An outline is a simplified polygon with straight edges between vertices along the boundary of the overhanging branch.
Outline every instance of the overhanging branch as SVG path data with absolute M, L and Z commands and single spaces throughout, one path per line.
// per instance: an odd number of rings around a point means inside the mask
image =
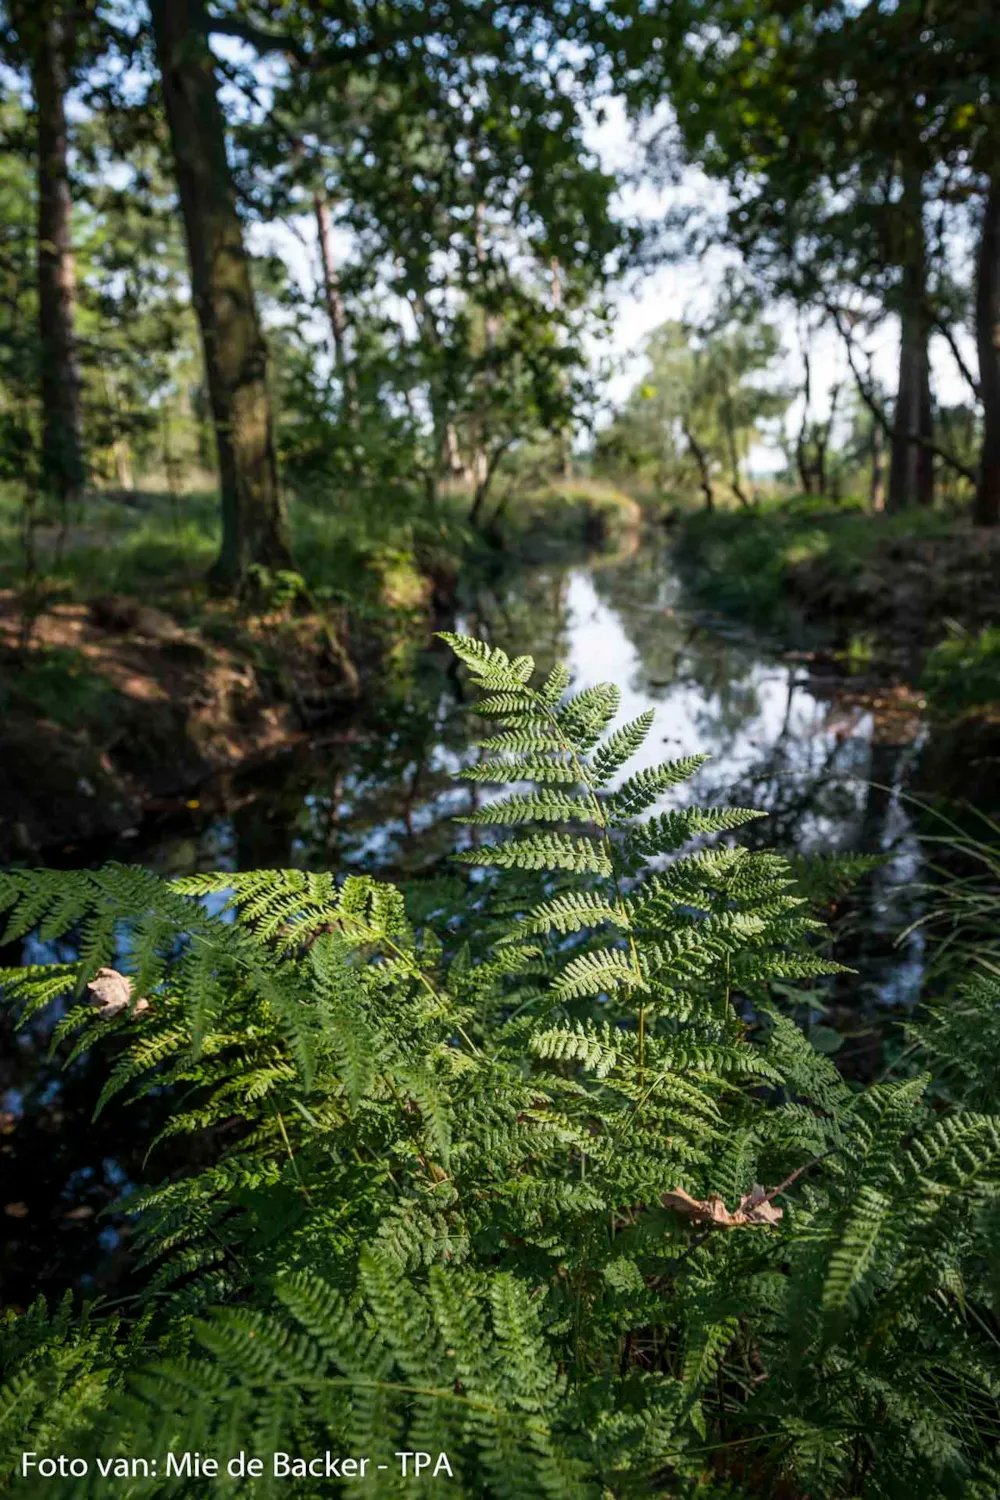
M 869 385 L 856 366 L 854 343 L 849 329 L 844 327 L 839 309 L 825 300 L 823 306 L 833 322 L 844 343 L 849 365 L 860 395 L 873 417 L 890 440 L 894 438 L 895 431 Z M 948 451 L 932 440 L 918 434 L 910 434 L 908 440 L 934 455 L 974 486 L 979 482 L 976 473 Z
M 959 348 L 952 329 L 943 319 L 935 318 L 934 323 L 935 329 L 946 341 L 953 358 L 960 372 L 972 391 L 977 401 L 982 401 L 980 384 L 969 369 Z
M 206 28 L 210 34 L 229 36 L 247 43 L 262 55 L 275 52 L 285 53 L 303 67 L 311 66 L 312 58 L 308 50 L 295 38 L 287 34 L 273 33 L 233 17 L 217 18 L 206 13 Z

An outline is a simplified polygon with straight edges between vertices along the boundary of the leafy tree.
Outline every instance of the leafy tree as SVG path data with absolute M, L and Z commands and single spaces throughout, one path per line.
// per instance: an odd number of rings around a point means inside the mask
M 781 417 L 789 403 L 789 392 L 774 383 L 774 363 L 780 346 L 774 326 L 759 318 L 750 319 L 725 306 L 701 327 L 675 322 L 664 324 L 650 336 L 646 348 L 649 366 L 608 433 L 601 438 L 604 456 L 622 455 L 640 471 L 650 470 L 659 488 L 700 486 L 708 510 L 714 507 L 716 481 L 723 475 L 740 504 L 749 505 L 744 469 L 751 444 L 760 437 L 763 424 Z
M 950 338 L 948 277 L 937 227 L 943 216 L 960 230 L 964 205 L 984 192 L 995 139 L 995 43 L 979 6 L 849 6 L 833 0 L 803 11 L 744 5 L 741 0 L 696 0 L 679 6 L 636 6 L 626 1 L 603 12 L 595 31 L 635 109 L 649 108 L 669 96 L 676 114 L 676 139 L 681 152 L 727 185 L 731 202 L 720 233 L 742 251 L 773 294 L 790 296 L 798 306 L 825 309 L 851 344 L 859 317 L 872 321 L 894 311 L 900 318 L 900 361 L 893 414 L 878 408 L 878 419 L 892 436 L 888 508 L 932 500 L 934 456 L 974 481 L 976 477 L 934 435 L 930 397 L 928 340 L 939 328 Z M 856 361 L 854 370 L 871 404 L 875 394 Z

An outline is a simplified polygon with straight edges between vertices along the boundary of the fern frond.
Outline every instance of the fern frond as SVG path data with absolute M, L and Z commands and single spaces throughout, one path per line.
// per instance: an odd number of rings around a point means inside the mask
M 473 825 L 509 824 L 514 825 L 534 821 L 561 822 L 578 821 L 592 824 L 595 820 L 594 805 L 587 799 L 544 791 L 528 795 L 515 794 L 490 803 L 471 814 L 458 816 L 455 822 Z
M 655 710 L 648 709 L 635 719 L 609 734 L 606 740 L 595 749 L 592 758 L 592 774 L 594 787 L 605 787 L 619 769 L 638 752 L 644 742 L 655 719 Z
M 581 874 L 592 873 L 607 875 L 611 870 L 611 862 L 602 847 L 588 838 L 572 838 L 567 835 L 551 833 L 529 835 L 523 838 L 486 845 L 479 849 L 459 852 L 455 858 L 466 864 L 480 866 L 496 866 L 503 869 L 548 870 L 559 869 Z

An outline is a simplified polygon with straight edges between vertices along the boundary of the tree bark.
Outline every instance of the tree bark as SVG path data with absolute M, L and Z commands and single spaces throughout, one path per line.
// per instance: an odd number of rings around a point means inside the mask
M 201 330 L 209 395 L 214 421 L 221 492 L 222 544 L 211 577 L 223 588 L 241 587 L 251 566 L 288 567 L 291 561 L 285 516 L 279 488 L 267 370 L 267 349 L 259 321 L 226 149 L 224 121 L 218 101 L 214 61 L 208 44 L 206 16 L 199 0 L 151 0 L 153 31 L 173 152 L 191 270 L 193 300 Z
M 41 470 L 44 487 L 64 505 L 81 492 L 86 476 L 82 439 L 81 386 L 74 325 L 76 281 L 72 241 L 65 102 L 67 87 L 66 36 L 58 5 L 52 2 L 20 28 L 29 54 L 37 117 L 38 182 L 37 263 L 43 437 Z
M 740 463 L 736 440 L 731 397 L 727 385 L 720 408 L 720 413 L 729 451 L 731 473 L 729 484 L 740 504 L 745 508 L 750 508 L 750 502 L 741 484 L 740 471 Z
M 912 505 L 931 506 L 934 498 L 933 454 L 929 445 L 933 438 L 929 354 L 930 319 L 928 315 L 926 277 L 926 244 L 923 217 L 923 188 L 920 173 L 910 172 L 906 178 L 901 208 L 904 215 L 901 292 L 899 373 L 890 458 L 887 510 L 895 513 Z
M 811 403 L 812 380 L 811 359 L 808 348 L 803 345 L 802 352 L 804 376 L 803 399 L 804 403 L 801 423 L 796 446 L 796 460 L 804 495 L 813 494 L 813 472 L 809 461 L 807 444 Z
M 870 449 L 871 470 L 869 503 L 872 513 L 881 513 L 885 510 L 884 455 L 884 431 L 881 423 L 873 418 L 871 430 Z
M 324 193 L 316 189 L 313 200 L 321 262 L 326 306 L 332 334 L 336 363 L 343 385 L 345 414 L 352 424 L 357 422 L 357 388 L 355 371 L 348 358 L 346 344 L 347 320 L 333 248 L 333 225 L 328 201 Z
M 694 457 L 699 471 L 700 484 L 705 500 L 705 509 L 709 512 L 714 511 L 714 494 L 708 462 L 704 449 L 696 439 L 688 423 L 685 421 L 683 428 L 684 435 Z
M 1000 172 L 995 172 L 991 179 L 984 211 L 977 262 L 976 293 L 976 326 L 978 359 L 980 372 L 979 385 L 984 411 L 984 433 L 973 519 L 980 525 L 1000 524 Z
M 562 479 L 569 480 L 573 477 L 571 433 L 564 427 L 557 432 L 557 469 Z M 561 314 L 563 307 L 563 292 L 561 267 L 558 258 L 553 256 L 551 260 L 552 284 L 552 307 L 557 314 Z

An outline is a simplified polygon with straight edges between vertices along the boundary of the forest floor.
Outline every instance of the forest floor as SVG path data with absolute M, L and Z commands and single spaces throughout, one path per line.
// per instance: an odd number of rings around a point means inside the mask
M 293 505 L 293 542 L 304 572 L 269 578 L 251 605 L 212 598 L 203 581 L 216 547 L 214 497 L 92 497 L 81 522 L 38 527 L 33 538 L 36 572 L 26 588 L 13 508 L 0 506 L 0 532 L 8 530 L 0 587 L 0 860 L 31 859 L 42 850 L 72 854 L 89 841 L 125 836 L 148 813 L 195 802 L 199 786 L 221 771 L 243 769 L 351 719 L 388 674 L 405 674 L 413 654 L 453 607 L 460 574 L 503 550 L 515 556 L 544 538 L 557 549 L 601 547 L 640 524 L 639 506 L 617 491 L 588 484 L 546 486 L 505 510 L 491 548 L 462 524 L 468 497 L 449 496 L 433 523 L 385 508 L 367 517 Z

